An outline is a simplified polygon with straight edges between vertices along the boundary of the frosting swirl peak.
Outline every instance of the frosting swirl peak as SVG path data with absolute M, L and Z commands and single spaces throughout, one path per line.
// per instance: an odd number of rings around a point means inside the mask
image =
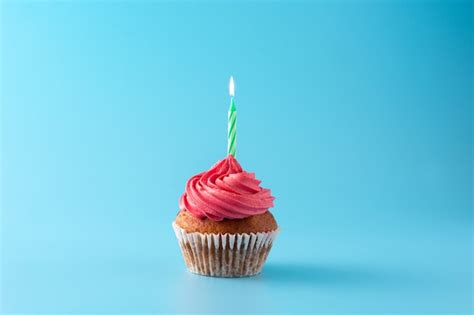
M 271 194 L 270 189 L 260 187 L 261 180 L 256 179 L 255 174 L 244 171 L 238 162 L 232 155 L 228 155 L 225 159 L 219 161 L 207 171 L 195 175 L 188 180 L 185 191 L 180 199 L 179 204 L 181 210 L 186 210 L 199 219 L 207 218 L 214 221 L 220 221 L 224 219 L 239 219 L 259 214 L 265 213 L 269 208 L 273 207 L 273 200 L 275 199 Z

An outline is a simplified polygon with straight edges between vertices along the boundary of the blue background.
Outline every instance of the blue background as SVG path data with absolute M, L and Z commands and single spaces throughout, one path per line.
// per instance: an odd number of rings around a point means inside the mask
M 471 2 L 373 1 L 184 2 L 140 1 L 107 2 L 6 1 L 1 4 L 1 55 L 2 277 L 1 282 L 2 312 L 193 312 L 434 313 L 470 313 L 472 309 L 472 132 L 473 10 Z M 186 180 L 225 156 L 228 98 L 227 85 L 230 74 L 235 76 L 238 114 L 238 159 L 246 170 L 253 171 L 276 196 L 275 215 L 282 230 L 262 274 L 254 278 L 229 280 L 200 277 L 187 273 L 171 227 Z

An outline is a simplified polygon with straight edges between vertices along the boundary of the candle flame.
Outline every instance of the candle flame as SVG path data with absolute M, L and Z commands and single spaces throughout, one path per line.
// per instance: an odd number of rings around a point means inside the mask
M 230 96 L 232 96 L 233 98 L 234 94 L 234 81 L 232 76 L 230 77 L 229 88 L 229 92 Z

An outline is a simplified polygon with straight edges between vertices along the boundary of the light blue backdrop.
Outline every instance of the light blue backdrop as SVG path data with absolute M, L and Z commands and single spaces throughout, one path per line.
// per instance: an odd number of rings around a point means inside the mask
M 211 312 L 434 313 L 470 313 L 472 309 L 472 86 L 473 56 L 473 24 L 471 2 L 348 1 L 206 2 L 127 1 L 115 2 L 3 1 L 1 6 L 2 204 L 2 275 L 2 312 Z M 235 76 L 238 113 L 238 158 L 245 169 L 256 172 L 277 198 L 274 212 L 282 231 L 261 276 L 236 280 L 205 278 L 187 274 L 171 227 L 186 180 L 226 156 L 227 85 L 230 74 Z

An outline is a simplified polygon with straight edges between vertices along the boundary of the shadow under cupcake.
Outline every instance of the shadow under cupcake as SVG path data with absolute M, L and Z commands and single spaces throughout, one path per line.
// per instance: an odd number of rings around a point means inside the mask
M 260 272 L 271 249 L 274 240 L 278 232 L 278 226 L 272 214 L 267 210 L 273 206 L 273 197 L 270 190 L 260 187 L 260 181 L 256 179 L 254 173 L 245 172 L 237 161 L 231 154 L 224 159 L 218 162 L 209 170 L 191 177 L 186 184 L 186 189 L 180 200 L 180 211 L 172 225 L 179 242 L 187 268 L 194 273 L 207 276 L 224 277 L 242 277 L 255 275 Z

